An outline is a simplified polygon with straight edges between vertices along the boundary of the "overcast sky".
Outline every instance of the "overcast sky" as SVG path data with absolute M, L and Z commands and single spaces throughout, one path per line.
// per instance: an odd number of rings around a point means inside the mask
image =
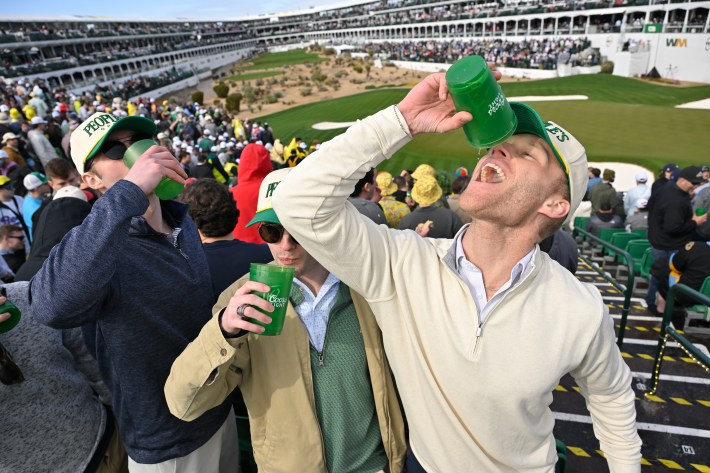
M 303 10 L 312 7 L 341 4 L 344 0 L 267 0 L 245 1 L 223 0 L 137 0 L 92 1 L 78 0 L 46 0 L 18 1 L 0 0 L 0 22 L 4 14 L 42 16 L 51 15 L 88 15 L 139 18 L 144 20 L 155 19 L 168 19 L 184 17 L 215 19 L 226 19 L 260 14 Z

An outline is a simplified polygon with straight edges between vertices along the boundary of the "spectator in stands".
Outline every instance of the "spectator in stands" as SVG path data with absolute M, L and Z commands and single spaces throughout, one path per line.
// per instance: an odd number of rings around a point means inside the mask
M 73 163 L 65 159 L 58 158 L 49 162 L 45 168 L 46 176 L 48 180 L 48 184 L 52 190 L 53 195 L 63 188 L 69 186 L 80 187 L 80 179 L 77 171 Z M 35 212 L 32 217 L 33 228 L 37 228 L 37 223 L 42 213 L 46 207 L 53 199 L 46 199 Z
M 209 150 L 201 150 L 199 155 L 198 160 L 196 165 L 190 169 L 189 176 L 190 177 L 198 179 L 208 178 L 211 179 L 215 179 L 213 172 L 213 168 L 209 159 Z
M 573 274 L 576 274 L 578 267 L 578 260 L 579 253 L 577 247 L 577 243 L 571 235 L 563 230 L 557 230 L 554 234 L 546 238 L 539 243 L 540 250 L 548 254 L 551 258 Z
M 369 306 L 361 296 L 350 289 L 302 248 L 282 226 L 271 205 L 270 198 L 291 169 L 285 168 L 271 173 L 264 179 L 258 193 L 260 210 L 248 224 L 258 226 L 277 264 L 294 265 L 295 273 L 283 331 L 279 337 L 258 336 L 264 329 L 244 317 L 269 323 L 271 319 L 254 307 L 270 312 L 274 307 L 250 292 L 268 290 L 268 286 L 250 281 L 246 275 L 223 292 L 214 308 L 214 316 L 174 363 L 165 386 L 166 397 L 172 413 L 182 420 L 193 421 L 224 401 L 238 385 L 242 392 L 249 412 L 255 458 L 260 470 L 281 473 L 326 471 L 403 472 L 406 447 L 403 416 L 384 352 L 381 335 Z M 275 455 L 271 447 L 277 444 L 280 451 Z
M 672 253 L 669 258 L 661 258 L 658 263 L 654 261 L 654 270 L 659 280 L 659 294 L 658 313 L 664 313 L 668 292 L 674 284 L 683 284 L 697 291 L 700 290 L 706 278 L 710 277 L 710 242 L 690 241 L 677 251 Z M 676 306 L 685 307 L 696 305 L 698 301 L 678 292 L 675 298 Z M 683 325 L 679 323 L 675 328 L 682 329 Z M 674 318 L 674 324 L 680 321 Z
M 387 223 L 390 228 L 397 228 L 402 218 L 411 212 L 409 207 L 402 202 L 396 200 L 393 195 L 397 190 L 397 186 L 393 181 L 392 175 L 388 172 L 384 171 L 377 172 L 376 180 L 377 188 L 379 188 L 381 193 L 381 198 L 378 203 L 384 213 Z
M 449 208 L 457 214 L 463 223 L 470 223 L 472 219 L 460 206 L 460 196 L 468 184 L 469 180 L 468 176 L 459 176 L 451 183 L 452 194 L 447 197 Z
M 686 243 L 695 239 L 697 227 L 707 222 L 707 214 L 700 216 L 694 215 L 691 204 L 690 195 L 695 187 L 703 183 L 701 167 L 695 166 L 688 166 L 680 171 L 677 181 L 671 181 L 652 194 L 648 204 L 649 211 L 648 220 L 648 237 L 651 244 L 653 259 L 657 260 L 662 258 L 669 259 L 672 252 L 677 251 Z M 656 314 L 655 301 L 658 284 L 658 279 L 652 276 L 649 281 L 649 286 L 646 297 L 646 301 L 651 312 Z
M 45 470 L 100 473 L 119 473 L 127 471 L 127 459 L 115 423 L 111 409 L 111 399 L 101 379 L 96 362 L 87 351 L 80 329 L 55 330 L 39 324 L 31 310 L 29 300 L 29 283 L 23 282 L 4 285 L 2 289 L 23 314 L 20 323 L 11 331 L 2 335 L 2 345 L 12 356 L 24 380 L 9 387 L 0 386 L 0 417 L 3 423 L 3 434 L 0 438 L 0 470 L 16 473 L 32 473 Z M 6 301 L 6 297 L 0 297 L 0 305 Z M 4 321 L 5 314 L 0 314 L 0 322 Z
M 269 144 L 274 145 L 274 137 L 273 132 L 268 123 L 264 122 L 263 129 L 259 131 L 257 135 L 257 139 L 263 143 L 264 145 Z
M 587 229 L 592 235 L 599 236 L 600 230 L 604 228 L 624 228 L 624 221 L 620 216 L 613 214 L 613 210 L 610 203 L 605 200 L 601 205 L 600 209 L 594 214 L 591 217 L 588 223 Z
M 427 236 L 431 238 L 453 238 L 454 236 L 463 225 L 463 223 L 457 214 L 453 211 L 449 209 L 436 206 L 435 203 L 439 201 L 443 193 L 441 188 L 434 177 L 430 175 L 420 175 L 416 180 L 412 192 L 412 198 L 419 205 L 411 213 L 402 218 L 398 228 L 402 230 L 408 229 L 415 230 L 419 224 L 431 222 L 430 229 Z
M 627 219 L 633 215 L 637 207 L 636 202 L 641 199 L 649 200 L 651 193 L 651 189 L 647 184 L 647 176 L 646 172 L 640 172 L 635 175 L 636 186 L 628 190 L 624 198 L 624 209 Z
M 22 228 L 20 226 L 9 224 L 2 224 L 0 227 L 0 253 L 10 270 L 16 274 L 25 261 L 26 257 L 24 242 L 25 238 Z
M 371 168 L 362 179 L 356 183 L 355 187 L 348 200 L 360 213 L 378 224 L 382 224 L 387 225 L 388 223 L 383 210 L 379 205 L 371 200 L 376 191 L 377 186 L 376 177 L 376 168 Z
M 28 192 L 24 199 L 22 212 L 24 220 L 28 228 L 29 234 L 34 236 L 32 220 L 33 215 L 47 198 L 51 196 L 51 189 L 45 176 L 37 171 L 24 176 L 23 183 Z
M 585 200 L 589 200 L 589 194 L 588 194 L 593 186 L 602 181 L 601 174 L 601 170 L 597 168 L 593 167 L 588 167 L 588 176 L 589 178 L 587 186 L 587 195 L 585 195 Z
M 22 211 L 24 199 L 14 194 L 14 185 L 7 176 L 0 176 L 0 224 L 10 224 L 19 226 L 23 229 L 23 233 L 25 238 L 25 249 L 28 253 L 31 240 L 31 235 L 28 227 L 22 215 Z
M 660 173 L 658 178 L 654 182 L 651 187 L 651 193 L 654 194 L 668 182 L 670 181 L 672 174 L 680 168 L 676 164 L 670 163 L 664 166 Z
M 705 192 L 710 186 L 710 170 L 708 166 L 702 166 L 701 168 L 703 179 L 706 181 L 694 190 L 694 195 L 692 201 L 694 209 L 701 205 L 695 205 L 708 196 L 706 195 Z M 703 205 L 703 209 L 708 207 Z
M 268 263 L 273 259 L 267 245 L 263 244 L 248 243 L 235 239 L 232 233 L 238 218 L 237 206 L 232 195 L 225 186 L 212 179 L 202 179 L 187 185 L 181 195 L 180 200 L 189 206 L 188 211 L 198 229 L 212 277 L 212 283 L 216 300 L 223 291 L 238 279 L 249 272 L 250 263 Z
M 411 448 L 416 455 L 409 458 L 408 472 L 432 471 L 465 472 L 492 469 L 553 471 L 556 456 L 553 435 L 554 418 L 549 408 L 552 389 L 568 370 L 577 378 L 594 417 L 594 428 L 611 470 L 640 472 L 641 442 L 637 434 L 631 374 L 616 345 L 613 322 L 596 288 L 583 284 L 537 249 L 536 243 L 555 232 L 581 202 L 587 183 L 587 160 L 583 146 L 568 132 L 555 123 L 544 123 L 531 106 L 513 104 L 520 132 L 501 145 L 495 146 L 480 160 L 460 203 L 474 218 L 452 241 L 425 238 L 366 223 L 345 201 L 345 196 L 368 169 L 387 159 L 419 133 L 452 131 L 471 119 L 471 114 L 456 111 L 450 96 L 446 92 L 443 72 L 424 78 L 401 102 L 356 123 L 292 171 L 274 193 L 273 206 L 289 233 L 311 254 L 369 301 L 382 331 L 408 420 Z M 485 381 L 481 383 L 461 383 L 461 373 Z M 421 412 L 436 412 L 436 422 Z M 535 318 L 526 317 L 534 306 Z
M 609 203 L 613 210 L 613 213 L 622 217 L 622 221 L 625 216 L 623 209 L 623 202 L 619 197 L 617 192 L 613 185 L 615 178 L 615 171 L 606 168 L 603 173 L 603 180 L 595 185 L 590 189 L 591 213 L 596 214 L 600 209 L 603 203 Z
M 258 189 L 265 176 L 273 170 L 269 154 L 265 147 L 261 145 L 250 143 L 245 146 L 240 157 L 238 180 L 238 184 L 230 189 L 237 204 L 238 214 L 238 221 L 233 232 L 235 238 L 241 241 L 255 243 L 264 243 L 255 227 L 246 228 L 246 224 L 256 215 L 257 207 Z
M 174 418 L 165 404 L 163 385 L 173 361 L 209 319 L 213 297 L 209 271 L 196 228 L 183 203 L 159 200 L 153 191 L 163 178 L 169 177 L 182 184 L 186 176 L 175 158 L 163 148 L 155 146 L 143 153 L 129 170 L 121 158 L 127 147 L 145 135 L 155 135 L 154 121 L 141 117 L 117 118 L 109 114 L 98 112 L 87 119 L 71 137 L 72 158 L 85 183 L 101 195 L 83 223 L 69 232 L 31 281 L 31 309 L 41 323 L 57 328 L 82 327 L 110 391 L 119 427 L 129 458 L 131 472 L 184 471 L 216 472 L 238 470 L 236 426 L 229 402 L 223 403 L 189 424 Z
M 31 121 L 32 129 L 29 131 L 28 136 L 33 150 L 39 159 L 42 166 L 46 166 L 50 160 L 59 158 L 55 149 L 45 135 L 45 131 L 47 122 L 42 117 L 34 117 Z
M 407 204 L 409 207 L 409 203 L 407 201 L 407 197 L 409 194 L 409 189 L 407 181 L 403 176 L 395 176 L 392 181 L 397 185 L 397 189 L 393 195 L 397 201 Z M 413 200 L 411 203 L 413 204 Z M 411 201 L 411 195 L 410 198 Z
M 23 197 L 26 192 L 23 179 L 30 172 L 26 167 L 22 167 L 15 162 L 11 160 L 8 154 L 5 150 L 0 150 L 0 173 L 10 179 L 14 191 L 17 196 Z
M 640 199 L 636 201 L 636 208 L 631 216 L 627 217 L 626 222 L 626 227 L 627 231 L 640 230 L 648 230 L 648 199 Z
M 33 97 L 29 100 L 29 104 L 33 107 L 37 117 L 42 118 L 47 118 L 49 111 L 49 109 L 43 97 L 43 92 L 42 94 L 40 90 L 30 92 L 30 97 Z
M 13 161 L 22 167 L 26 167 L 27 163 L 26 161 L 20 152 L 19 139 L 20 137 L 14 133 L 10 132 L 4 134 L 2 140 L 3 149 L 8 155 L 10 160 Z

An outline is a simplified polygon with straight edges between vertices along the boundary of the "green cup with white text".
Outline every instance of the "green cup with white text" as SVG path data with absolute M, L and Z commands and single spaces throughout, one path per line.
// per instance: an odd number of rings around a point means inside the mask
M 0 314 L 5 313 L 10 313 L 10 318 L 4 322 L 0 323 L 0 334 L 5 333 L 11 330 L 16 327 L 19 322 L 21 318 L 21 312 L 14 304 L 8 301 L 1 305 L 0 306 Z
M 281 334 L 284 323 L 294 276 L 294 267 L 269 264 L 250 263 L 250 280 L 265 284 L 270 287 L 270 291 L 266 292 L 261 292 L 255 291 L 253 293 L 266 300 L 274 306 L 274 311 L 270 313 L 263 311 L 258 308 L 254 307 L 255 309 L 268 315 L 272 318 L 271 323 L 266 324 L 254 319 L 249 319 L 250 322 L 264 327 L 265 331 L 260 335 L 273 336 Z
M 446 82 L 452 99 L 457 111 L 468 111 L 474 118 L 464 125 L 463 129 L 467 139 L 473 147 L 486 149 L 501 143 L 512 136 L 517 126 L 517 118 L 494 75 L 485 60 L 479 56 L 474 55 L 461 58 L 449 68 L 446 74 Z
M 173 200 L 181 193 L 184 188 L 184 186 L 176 181 L 167 177 L 164 177 L 155 189 L 154 192 L 161 200 Z M 159 144 L 151 139 L 144 139 L 134 143 L 126 150 L 123 161 L 130 169 L 140 156 L 148 150 L 152 146 Z
M 707 209 L 703 207 L 699 207 L 695 209 L 695 215 L 700 217 L 706 214 L 707 213 Z

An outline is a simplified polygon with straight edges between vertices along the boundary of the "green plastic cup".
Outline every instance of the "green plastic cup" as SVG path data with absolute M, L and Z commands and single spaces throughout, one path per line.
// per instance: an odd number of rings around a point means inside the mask
M 500 86 L 486 62 L 482 57 L 474 55 L 463 57 L 450 67 L 446 74 L 446 80 L 450 94 L 457 110 L 470 112 L 474 118 L 463 127 L 467 139 L 472 146 L 478 148 L 489 148 L 503 142 L 512 136 L 517 126 L 517 119 Z
M 705 215 L 707 213 L 707 209 L 703 207 L 697 207 L 695 211 L 695 215 L 700 217 L 701 216 Z
M 261 310 L 255 307 L 259 311 L 269 315 L 272 319 L 272 323 L 266 324 L 254 319 L 249 319 L 249 321 L 258 325 L 263 326 L 266 330 L 260 335 L 272 336 L 276 336 L 281 334 L 283 327 L 294 275 L 294 268 L 291 266 L 284 266 L 269 264 L 250 263 L 250 280 L 260 282 L 270 286 L 271 290 L 268 292 L 253 292 L 255 294 L 271 303 L 274 307 L 274 311 L 270 313 Z
M 171 200 L 176 198 L 182 191 L 184 186 L 170 178 L 164 177 L 153 192 L 162 200 Z M 150 139 L 145 139 L 133 143 L 126 151 L 124 155 L 124 162 L 130 169 L 140 156 L 147 151 L 150 147 L 159 144 Z
M 6 303 L 0 306 L 0 314 L 5 313 L 10 313 L 11 317 L 7 320 L 1 323 L 0 324 L 0 334 L 5 333 L 11 330 L 16 327 L 19 322 L 21 318 L 21 313 L 19 309 L 11 302 L 7 301 Z

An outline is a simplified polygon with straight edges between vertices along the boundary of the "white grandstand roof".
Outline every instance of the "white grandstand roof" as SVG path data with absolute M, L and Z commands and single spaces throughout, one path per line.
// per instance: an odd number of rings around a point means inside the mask
M 146 18 L 146 16 L 135 17 L 129 16 L 124 17 L 83 15 L 42 15 L 20 14 L 0 14 L 0 22 L 84 22 L 88 23 L 97 22 L 120 22 L 147 23 L 151 22 L 168 23 L 199 22 L 225 22 L 261 19 L 272 17 L 299 15 L 366 4 L 374 3 L 378 0 L 344 0 L 339 2 L 330 2 L 326 4 L 314 6 L 299 10 L 283 11 L 263 14 L 238 16 L 226 18 L 221 15 L 215 18 L 199 17 Z

